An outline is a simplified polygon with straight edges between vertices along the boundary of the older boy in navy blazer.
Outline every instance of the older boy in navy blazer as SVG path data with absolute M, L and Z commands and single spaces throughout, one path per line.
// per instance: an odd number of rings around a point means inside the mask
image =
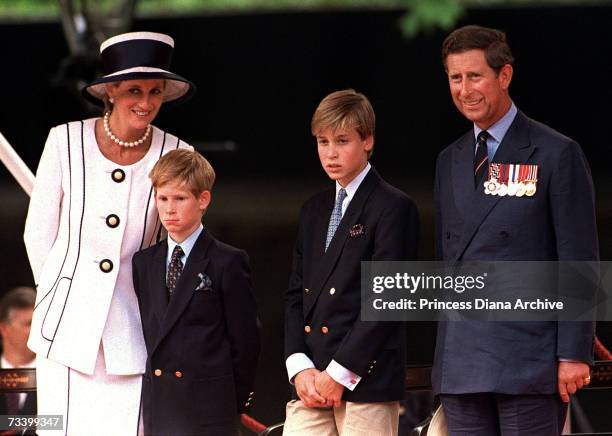
M 210 201 L 215 174 L 209 163 L 199 153 L 186 150 L 174 150 L 162 157 L 149 174 L 155 191 L 155 200 L 161 221 L 168 232 L 168 239 L 134 255 L 133 262 L 134 287 L 138 296 L 148 356 L 143 384 L 143 414 L 145 435 L 175 435 L 221 436 L 237 434 L 238 415 L 249 407 L 253 394 L 252 389 L 259 352 L 259 338 L 248 257 L 245 252 L 218 241 L 200 223 Z
M 316 138 L 319 157 L 324 170 L 335 183 L 335 187 L 318 194 L 306 202 L 302 208 L 290 282 L 286 297 L 285 338 L 286 365 L 290 381 L 295 385 L 295 397 L 287 405 L 284 435 L 351 435 L 362 434 L 386 436 L 397 434 L 399 402 L 404 393 L 405 355 L 404 324 L 389 322 L 363 322 L 360 318 L 361 302 L 360 275 L 361 261 L 408 260 L 416 258 L 419 225 L 416 207 L 404 193 L 386 183 L 368 162 L 374 143 L 375 113 L 366 97 L 352 90 L 333 92 L 321 102 L 312 119 L 312 133 Z

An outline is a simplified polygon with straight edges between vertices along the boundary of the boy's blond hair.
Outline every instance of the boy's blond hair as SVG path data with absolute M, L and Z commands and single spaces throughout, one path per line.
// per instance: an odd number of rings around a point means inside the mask
M 328 95 L 321 101 L 312 118 L 311 125 L 311 132 L 315 137 L 324 129 L 331 128 L 333 132 L 339 129 L 344 129 L 355 128 L 362 139 L 373 136 L 375 131 L 375 113 L 369 101 L 366 96 L 351 89 L 344 89 L 346 90 L 337 91 Z
M 149 174 L 152 184 L 155 189 L 171 182 L 178 182 L 186 185 L 191 192 L 197 197 L 204 191 L 211 191 L 215 180 L 215 174 L 214 170 L 208 161 L 198 152 L 185 149 L 177 149 L 169 152 L 160 158 L 154 166 Z

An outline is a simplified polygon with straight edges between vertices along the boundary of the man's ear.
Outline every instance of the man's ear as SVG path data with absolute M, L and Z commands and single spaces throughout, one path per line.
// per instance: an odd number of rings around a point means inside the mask
M 500 70 L 498 75 L 498 79 L 502 88 L 502 89 L 506 90 L 509 88 L 513 75 L 513 67 L 509 64 L 505 64 Z
M 0 322 L 0 335 L 3 336 L 5 335 L 5 331 L 7 327 L 7 322 Z
M 212 200 L 211 196 L 211 192 L 207 190 L 203 191 L 203 193 L 202 191 L 198 197 L 199 209 L 204 212 L 207 208 Z

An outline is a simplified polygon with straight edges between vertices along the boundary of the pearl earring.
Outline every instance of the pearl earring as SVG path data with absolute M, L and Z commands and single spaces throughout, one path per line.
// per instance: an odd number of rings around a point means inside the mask
M 110 103 L 113 104 L 114 104 L 114 98 L 110 97 L 109 100 Z

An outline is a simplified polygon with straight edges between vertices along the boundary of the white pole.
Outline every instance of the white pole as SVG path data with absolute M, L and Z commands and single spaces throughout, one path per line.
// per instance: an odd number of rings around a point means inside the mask
M 0 159 L 4 164 L 29 197 L 32 191 L 35 178 L 31 171 L 1 133 L 0 131 Z

